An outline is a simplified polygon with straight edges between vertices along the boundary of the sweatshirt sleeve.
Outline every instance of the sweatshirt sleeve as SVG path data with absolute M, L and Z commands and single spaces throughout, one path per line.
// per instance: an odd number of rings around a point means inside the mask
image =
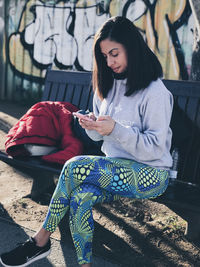
M 99 110 L 101 103 L 100 99 L 98 97 L 97 93 L 94 94 L 93 103 L 93 112 L 96 118 L 99 116 Z M 87 135 L 94 141 L 99 141 L 103 140 L 103 136 L 98 133 L 97 131 L 93 130 L 86 130 Z
M 141 105 L 140 106 L 140 110 L 142 125 L 142 130 L 135 125 L 129 126 L 125 126 L 117 122 L 112 132 L 108 137 L 113 138 L 118 141 L 123 148 L 135 158 L 139 161 L 150 161 L 160 159 L 160 158 L 166 150 L 167 136 L 171 130 L 169 127 L 172 112 L 173 104 L 173 96 L 163 85 L 159 90 L 150 88 L 145 95 Z

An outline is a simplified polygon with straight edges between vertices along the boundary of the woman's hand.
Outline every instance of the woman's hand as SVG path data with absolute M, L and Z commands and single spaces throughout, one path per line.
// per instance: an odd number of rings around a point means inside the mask
M 89 130 L 94 130 L 98 132 L 99 134 L 103 136 L 108 135 L 111 133 L 115 125 L 115 121 L 109 116 L 105 115 L 107 116 L 99 116 L 97 120 L 87 121 L 83 119 L 79 119 L 79 122 L 82 128 Z

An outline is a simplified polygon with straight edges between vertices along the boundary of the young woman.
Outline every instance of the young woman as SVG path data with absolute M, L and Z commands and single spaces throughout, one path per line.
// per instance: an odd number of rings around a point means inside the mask
M 173 98 L 171 94 L 165 87 L 161 80 L 162 74 L 162 68 L 157 58 L 148 47 L 143 38 L 132 22 L 123 17 L 113 17 L 104 23 L 95 36 L 94 43 L 94 58 L 93 79 L 94 93 L 93 112 L 90 116 L 91 120 L 80 118 L 79 123 L 86 131 L 90 138 L 97 141 L 103 140 L 102 150 L 106 156 L 79 156 L 67 161 L 64 166 L 50 204 L 48 213 L 41 229 L 31 238 L 22 245 L 8 253 L 1 254 L 1 263 L 5 266 L 26 266 L 36 260 L 47 256 L 50 251 L 50 236 L 68 210 L 70 210 L 70 226 L 79 264 L 83 267 L 91 267 L 92 257 L 92 242 L 94 227 L 92 212 L 93 204 L 109 202 L 121 197 L 137 198 L 141 199 L 154 198 L 163 193 L 168 185 L 168 171 L 172 164 L 170 149 L 172 133 L 169 126 L 172 112 Z

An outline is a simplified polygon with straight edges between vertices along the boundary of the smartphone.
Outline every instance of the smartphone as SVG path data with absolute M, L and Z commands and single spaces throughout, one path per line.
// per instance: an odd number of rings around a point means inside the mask
M 73 112 L 73 116 L 77 117 L 77 118 L 89 121 L 94 121 L 87 115 L 85 115 L 77 112 Z

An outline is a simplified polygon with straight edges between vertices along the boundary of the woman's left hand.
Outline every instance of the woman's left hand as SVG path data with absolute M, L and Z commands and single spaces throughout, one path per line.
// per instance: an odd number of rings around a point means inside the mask
M 115 125 L 115 121 L 109 116 L 108 115 L 104 116 L 99 116 L 96 121 L 87 121 L 83 119 L 79 119 L 79 122 L 82 128 L 89 130 L 94 130 L 98 132 L 99 134 L 103 136 L 108 135 L 111 133 Z

